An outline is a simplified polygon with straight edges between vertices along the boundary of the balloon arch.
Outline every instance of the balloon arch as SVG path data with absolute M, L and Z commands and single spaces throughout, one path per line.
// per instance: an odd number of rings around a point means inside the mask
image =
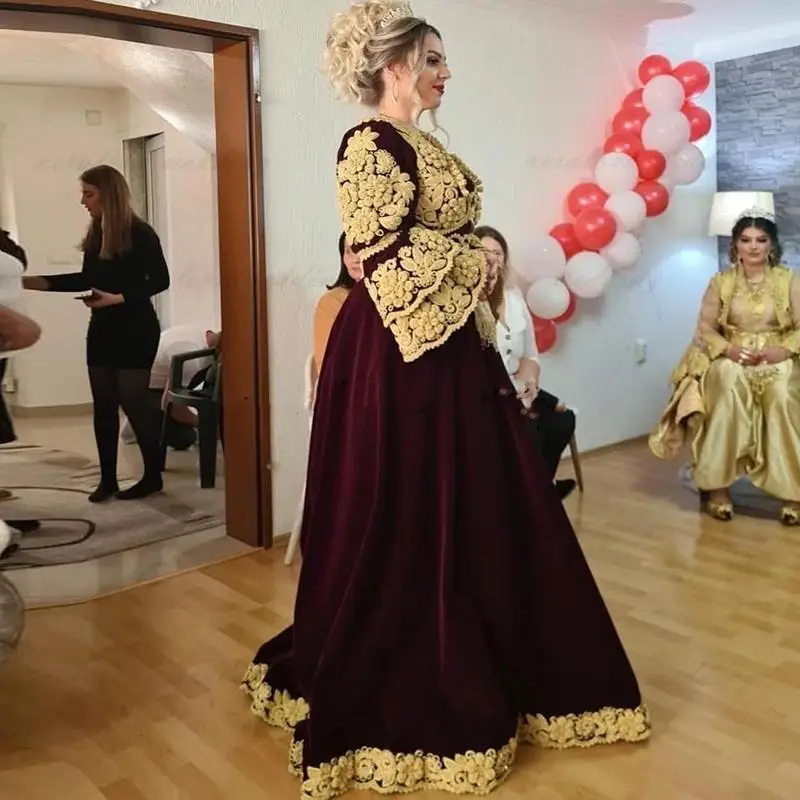
M 517 272 L 529 286 L 526 293 L 540 352 L 548 352 L 558 340 L 558 326 L 573 318 L 579 301 L 603 296 L 615 272 L 631 269 L 643 255 L 639 235 L 646 219 L 661 216 L 668 208 L 674 187 L 694 183 L 704 171 L 705 157 L 695 143 L 711 131 L 711 115 L 692 101 L 708 89 L 711 77 L 705 65 L 689 60 L 675 67 L 662 55 L 649 55 L 637 68 L 641 86 L 628 94 L 612 122 L 611 130 L 594 171 L 594 181 L 577 184 L 568 194 L 566 205 L 571 220 L 559 223 L 546 234 L 535 235 L 529 245 L 532 256 Z

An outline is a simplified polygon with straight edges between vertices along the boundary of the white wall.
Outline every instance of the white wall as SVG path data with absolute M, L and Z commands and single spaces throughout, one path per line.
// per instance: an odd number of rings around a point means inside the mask
M 800 45 L 800 22 L 776 26 L 768 26 L 748 31 L 743 34 L 709 39 L 695 43 L 693 50 L 695 58 L 714 63 L 721 61 L 738 58 Z
M 119 93 L 118 134 L 121 140 L 163 133 L 165 137 L 166 161 L 167 224 L 166 251 L 172 284 L 167 297 L 168 325 L 196 325 L 214 329 L 219 326 L 219 270 L 217 241 L 216 178 L 214 158 L 191 139 L 176 129 L 127 90 Z
M 505 230 L 517 256 L 524 257 L 526 232 L 547 229 L 559 219 L 565 192 L 588 173 L 587 159 L 597 153 L 609 122 L 629 86 L 629 76 L 646 52 L 646 28 L 625 26 L 626 13 L 562 16 L 561 4 L 462 2 L 458 0 L 419 0 L 414 7 L 442 29 L 454 76 L 440 120 L 451 134 L 451 147 L 479 172 L 486 184 L 484 221 Z M 273 432 L 273 462 L 276 532 L 288 531 L 303 481 L 307 432 L 302 404 L 304 359 L 311 346 L 311 318 L 315 300 L 337 271 L 336 239 L 340 228 L 335 202 L 334 157 L 343 129 L 365 113 L 333 102 L 320 67 L 326 29 L 332 13 L 347 8 L 346 0 L 319 0 L 313 4 L 274 0 L 166 0 L 156 10 L 259 28 L 263 31 L 261 75 L 263 96 Z M 580 438 L 585 449 L 648 432 L 660 411 L 669 370 L 686 341 L 702 287 L 711 271 L 711 244 L 702 236 L 701 201 L 688 191 L 668 217 L 656 223 L 648 237 L 649 256 L 631 278 L 617 281 L 607 298 L 563 330 L 562 344 L 545 362 L 546 385 L 580 408 Z M 635 366 L 632 348 L 637 337 L 649 340 L 650 362 Z
M 86 211 L 80 205 L 78 175 L 85 169 L 101 162 L 122 168 L 122 147 L 116 129 L 116 91 L 0 85 L 0 121 L 4 126 L 3 144 L 6 175 L 4 181 L 15 212 L 16 234 L 28 253 L 30 272 L 45 274 L 80 270 L 81 256 L 77 247 L 87 223 Z M 61 405 L 79 405 L 90 401 L 85 365 L 85 332 L 89 311 L 69 294 L 26 293 L 24 304 L 28 314 L 42 323 L 42 337 L 37 346 L 13 359 L 12 366 L 19 390 L 13 401 L 22 406 Z M 101 111 L 101 125 L 87 125 L 85 115 L 86 110 Z

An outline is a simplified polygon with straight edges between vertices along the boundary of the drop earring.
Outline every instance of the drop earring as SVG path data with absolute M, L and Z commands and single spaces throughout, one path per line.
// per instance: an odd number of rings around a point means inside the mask
M 392 92 L 392 98 L 394 103 L 397 104 L 399 100 L 399 92 L 398 79 L 396 75 L 394 77 Z

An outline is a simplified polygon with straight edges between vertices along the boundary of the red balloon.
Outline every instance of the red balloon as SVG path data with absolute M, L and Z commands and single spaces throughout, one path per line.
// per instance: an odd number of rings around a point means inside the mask
M 575 313 L 577 306 L 577 300 L 574 294 L 570 291 L 569 298 L 569 304 L 567 310 L 561 315 L 552 321 L 557 325 L 562 324 L 570 320 Z
M 658 216 L 668 209 L 670 199 L 668 190 L 661 184 L 655 181 L 640 181 L 635 188 L 635 191 L 641 195 L 645 201 L 647 209 L 647 217 L 653 217 Z
M 710 113 L 706 110 L 690 102 L 686 102 L 682 108 L 682 113 L 689 119 L 691 133 L 690 137 L 690 141 L 694 142 L 707 135 L 711 131 L 712 121 Z
M 643 95 L 643 88 L 637 88 L 630 92 L 624 99 L 622 104 L 623 108 L 644 108 Z
M 583 249 L 576 237 L 574 225 L 571 223 L 560 223 L 552 228 L 549 233 L 550 236 L 558 241 L 562 248 L 567 259 L 582 251 Z
M 617 224 L 614 216 L 604 208 L 587 208 L 580 212 L 575 221 L 575 230 L 577 239 L 586 250 L 598 251 L 609 244 L 617 233 Z
M 666 168 L 666 158 L 661 152 L 652 150 L 644 150 L 637 155 L 636 159 L 641 179 L 645 181 L 654 181 L 662 176 Z
M 710 74 L 708 69 L 703 64 L 697 61 L 692 60 L 681 63 L 674 71 L 672 75 L 680 81 L 684 88 L 687 98 L 701 94 L 707 90 L 710 84 Z
M 604 153 L 618 152 L 626 154 L 632 157 L 636 157 L 643 149 L 643 145 L 639 137 L 630 133 L 615 133 L 608 138 L 604 146 Z
M 640 64 L 638 70 L 638 76 L 642 84 L 645 85 L 656 76 L 668 74 L 672 74 L 672 66 L 670 61 L 663 55 L 655 54 L 645 58 Z
M 556 343 L 558 336 L 556 326 L 553 320 L 546 320 L 539 318 L 532 314 L 536 344 L 540 353 L 545 353 L 552 349 Z
M 594 183 L 581 183 L 574 187 L 569 194 L 567 198 L 567 206 L 570 213 L 576 217 L 585 209 L 592 208 L 602 208 L 610 196 Z
M 631 134 L 638 137 L 641 135 L 644 124 L 650 115 L 645 108 L 622 108 L 614 118 L 612 124 L 612 129 L 615 134 Z

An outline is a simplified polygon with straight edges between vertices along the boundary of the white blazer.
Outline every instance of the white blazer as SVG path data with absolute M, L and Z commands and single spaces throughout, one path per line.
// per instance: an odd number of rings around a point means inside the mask
M 532 319 L 524 299 L 518 290 L 506 288 L 504 292 L 505 310 L 505 325 L 498 319 L 496 325 L 496 344 L 506 369 L 516 389 L 520 392 L 524 387 L 522 382 L 514 378 L 514 374 L 518 371 L 521 359 L 526 358 L 539 362 L 539 354 L 535 339 Z
M 22 263 L 12 256 L 0 250 L 0 304 L 8 307 L 12 307 L 20 301 L 23 292 L 22 283 L 22 277 L 24 270 Z
M 25 268 L 20 261 L 0 250 L 0 305 L 13 310 L 21 301 L 23 292 L 22 277 Z M 4 358 L 21 351 L 0 351 L 0 358 Z

